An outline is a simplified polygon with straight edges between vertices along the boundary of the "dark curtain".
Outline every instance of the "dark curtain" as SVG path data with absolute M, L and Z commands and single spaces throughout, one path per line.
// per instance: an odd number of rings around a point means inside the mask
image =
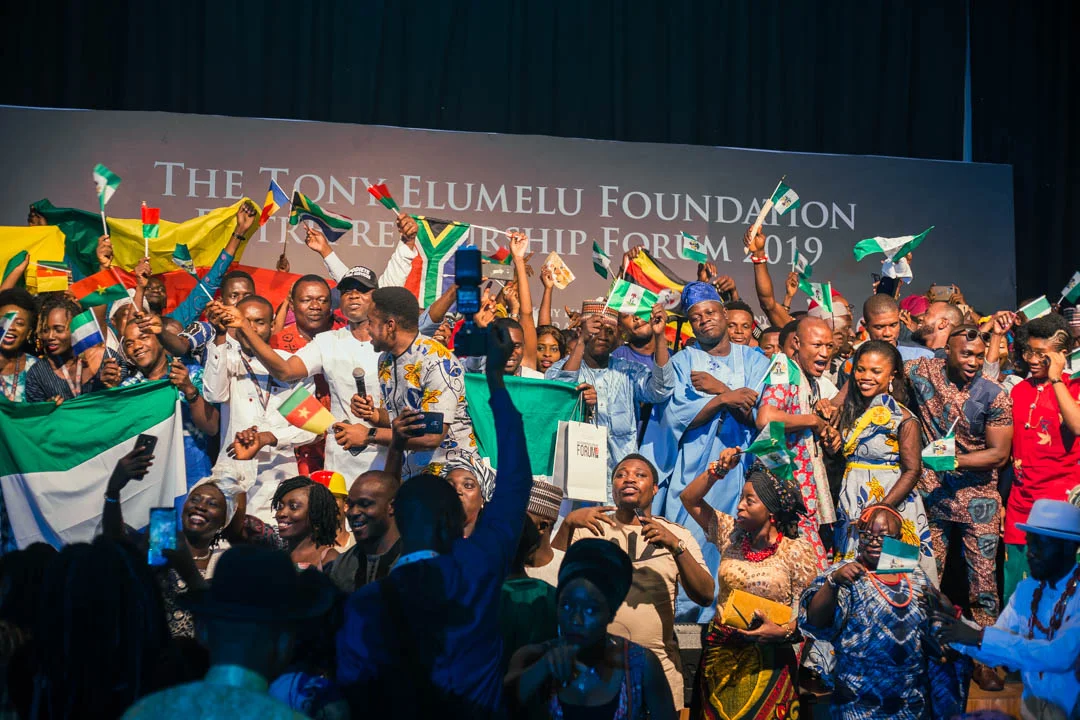
M 1020 299 L 1047 294 L 1052 303 L 1073 272 L 1080 269 L 1080 238 L 1070 230 L 1069 217 L 1080 209 L 1080 153 L 1071 136 L 1080 121 L 1080 12 L 1073 0 L 977 0 L 971 3 L 972 115 L 972 153 L 975 161 L 1013 164 L 1018 287 Z

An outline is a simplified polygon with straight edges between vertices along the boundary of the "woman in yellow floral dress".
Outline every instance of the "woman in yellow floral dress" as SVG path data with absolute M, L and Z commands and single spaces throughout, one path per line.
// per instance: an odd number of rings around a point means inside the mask
M 935 585 L 939 582 L 931 550 L 930 534 L 922 499 L 915 489 L 921 470 L 921 439 L 918 419 L 903 406 L 905 399 L 902 358 L 895 347 L 883 341 L 869 341 L 860 346 L 853 356 L 851 384 L 840 414 L 840 430 L 844 440 L 843 450 L 846 466 L 838 503 L 835 536 L 835 562 L 854 559 L 858 548 L 858 533 L 855 524 L 867 506 L 883 503 L 895 508 L 902 517 L 902 542 L 920 546 L 920 566 Z

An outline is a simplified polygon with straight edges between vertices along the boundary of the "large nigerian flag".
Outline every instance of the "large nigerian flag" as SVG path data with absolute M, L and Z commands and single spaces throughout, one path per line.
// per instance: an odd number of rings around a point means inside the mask
M 413 216 L 418 226 L 416 246 L 422 261 L 422 268 L 416 292 L 421 309 L 427 307 L 442 294 L 444 288 L 452 284 L 455 265 L 454 260 L 454 252 L 469 239 L 470 224 L 419 216 Z
M 511 399 L 522 414 L 530 463 L 533 475 L 551 475 L 554 456 L 555 438 L 560 420 L 581 421 L 582 409 L 578 403 L 579 395 L 573 384 L 549 380 L 504 376 L 504 382 Z M 490 393 L 484 374 L 465 374 L 465 389 L 479 454 L 489 460 L 492 466 L 497 468 L 498 458 L 496 430 L 489 403 Z
M 178 392 L 167 380 L 81 395 L 58 406 L 51 402 L 13 403 L 0 399 L 0 486 L 18 547 L 41 541 L 57 546 L 91 540 L 99 527 L 106 484 L 119 458 L 131 451 L 139 434 L 144 433 L 158 437 L 152 468 L 142 481 L 132 481 L 121 495 L 124 521 L 135 528 L 146 526 L 151 507 L 170 507 L 186 492 L 184 452 Z

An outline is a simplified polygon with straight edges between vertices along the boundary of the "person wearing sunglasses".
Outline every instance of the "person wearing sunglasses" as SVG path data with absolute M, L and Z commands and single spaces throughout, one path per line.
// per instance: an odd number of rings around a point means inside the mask
M 911 389 L 909 407 L 919 418 L 924 439 L 929 442 L 955 435 L 955 459 L 950 470 L 932 470 L 924 465 L 918 487 L 924 499 L 938 577 L 944 577 L 950 541 L 961 541 L 969 589 L 969 605 L 973 619 L 983 628 L 992 625 L 1000 613 L 995 565 L 1003 505 L 997 487 L 998 471 L 1009 459 L 1013 435 L 1013 405 L 1006 390 L 982 376 L 990 336 L 973 325 L 960 325 L 949 332 L 945 358 L 923 358 L 905 364 L 905 373 Z M 973 678 L 983 690 L 1002 690 L 1003 680 L 990 668 L 978 664 Z
M 867 506 L 857 522 L 858 549 L 855 561 L 836 563 L 816 578 L 801 595 L 798 626 L 804 636 L 833 644 L 835 667 L 829 678 L 833 686 L 831 716 L 847 720 L 866 718 L 946 718 L 963 712 L 970 662 L 952 652 L 948 660 L 934 633 L 933 614 L 945 608 L 954 613 L 952 603 L 934 587 L 918 566 L 910 573 L 877 573 L 885 539 L 902 540 L 902 516 L 888 504 Z

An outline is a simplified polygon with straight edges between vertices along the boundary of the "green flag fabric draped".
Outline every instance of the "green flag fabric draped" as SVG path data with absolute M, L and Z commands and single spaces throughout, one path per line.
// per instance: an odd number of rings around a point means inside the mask
M 573 384 L 548 380 L 505 376 L 505 386 L 515 405 L 522 413 L 530 463 L 533 475 L 550 475 L 554 458 L 555 438 L 560 420 L 581 421 L 582 410 L 578 402 L 579 394 Z M 493 467 L 498 467 L 498 453 L 495 423 L 489 404 L 490 393 L 485 375 L 469 373 L 465 377 L 465 389 L 479 454 L 488 459 Z

